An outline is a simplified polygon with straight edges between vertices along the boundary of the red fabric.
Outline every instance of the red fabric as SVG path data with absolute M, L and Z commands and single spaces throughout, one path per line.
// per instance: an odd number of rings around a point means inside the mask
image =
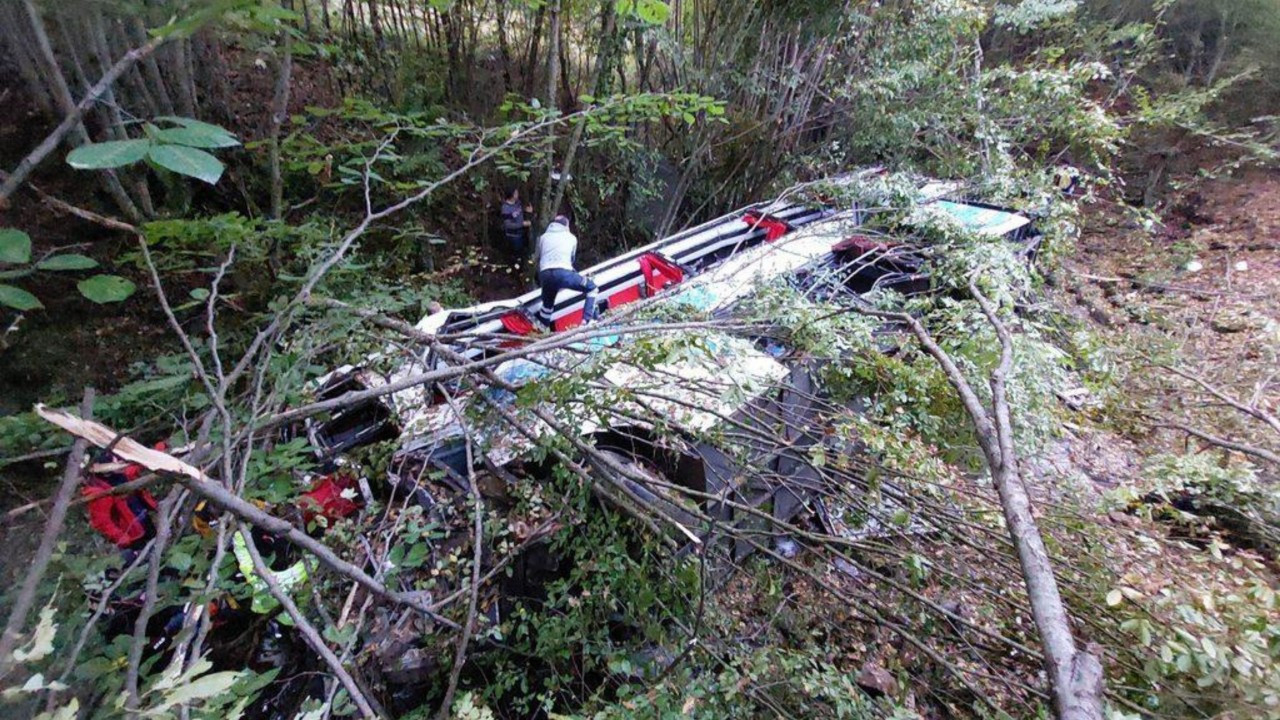
M 666 287 L 682 282 L 684 278 L 684 273 L 682 269 L 659 255 L 655 253 L 649 252 L 640 256 L 638 260 L 645 278 L 646 295 L 652 296 Z
M 502 324 L 507 331 L 513 334 L 524 336 L 532 333 L 535 329 L 533 324 L 525 314 L 517 310 L 513 310 L 500 317 Z
M 766 242 L 773 242 L 781 237 L 791 230 L 791 227 L 784 221 L 764 215 L 759 215 L 755 213 L 748 213 L 743 217 L 743 221 L 751 225 L 753 229 L 761 229 L 765 230 L 766 234 L 765 238 Z
M 124 476 L 126 482 L 131 482 L 139 478 L 145 469 L 143 466 L 136 464 L 130 464 L 119 472 Z M 153 445 L 153 449 L 161 451 L 167 450 L 167 445 L 163 440 Z M 146 497 L 154 510 L 155 505 L 154 501 L 147 493 Z
M 308 492 L 303 494 L 298 503 L 303 513 L 304 521 L 309 524 L 317 515 L 322 515 L 332 522 L 356 512 L 360 506 L 354 500 L 342 497 L 342 492 L 349 489 L 354 490 L 357 484 L 355 479 L 349 475 L 328 475 L 319 479 Z
M 88 500 L 86 507 L 91 526 L 116 545 L 123 548 L 131 545 L 143 537 L 146 530 L 143 519 L 134 513 L 128 504 L 126 496 L 120 495 L 116 496 L 104 495 L 114 487 L 109 482 L 92 475 L 81 488 L 81 492 Z M 145 491 L 141 491 L 141 495 L 150 507 L 155 508 L 155 500 Z

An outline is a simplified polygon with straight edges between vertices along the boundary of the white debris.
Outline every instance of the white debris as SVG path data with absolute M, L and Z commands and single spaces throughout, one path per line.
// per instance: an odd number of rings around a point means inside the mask
M 1248 263 L 1242 260 L 1238 261 L 1234 264 L 1234 270 L 1238 272 L 1244 272 L 1248 270 Z
M 1191 260 L 1186 264 L 1185 269 L 1188 272 L 1197 272 L 1203 269 L 1203 265 L 1200 261 L 1196 260 Z

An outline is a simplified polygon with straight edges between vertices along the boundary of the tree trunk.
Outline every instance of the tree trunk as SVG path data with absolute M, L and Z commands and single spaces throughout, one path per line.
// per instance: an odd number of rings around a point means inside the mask
M 157 62 L 155 54 L 151 54 L 142 64 L 150 89 L 156 100 L 159 110 L 166 115 L 173 115 L 176 107 L 171 98 Z M 129 26 L 132 30 L 133 40 L 129 44 L 138 46 L 145 45 L 148 39 L 145 27 L 140 19 L 135 17 L 129 22 Z
M 547 3 L 540 3 L 536 13 L 529 46 L 522 69 L 524 95 L 530 98 L 534 93 L 534 84 L 537 78 L 536 65 L 546 12 Z
M 505 0 L 495 0 L 495 21 L 502 67 L 503 87 L 504 94 L 510 92 L 512 87 L 511 64 L 511 55 L 506 24 L 507 5 Z
M 40 110 L 47 115 L 54 115 L 56 104 L 51 90 L 43 80 L 39 71 L 39 64 L 32 45 L 21 30 L 27 24 L 20 20 L 21 11 L 12 3 L 0 3 L 0 36 L 9 47 L 20 74 L 27 86 L 32 98 Z
M 1056 715 L 1059 720 L 1101 720 L 1103 716 L 1102 666 L 1092 653 L 1077 648 L 1071 631 L 1069 619 L 1054 577 L 1052 564 L 1031 510 L 1030 500 L 1020 473 L 1005 382 L 1012 365 L 1013 345 L 1011 336 L 996 310 L 974 284 L 969 289 L 999 338 L 1001 350 L 999 364 L 989 377 L 993 405 L 988 409 L 970 385 L 963 372 L 934 340 L 918 319 L 904 313 L 868 313 L 880 317 L 887 317 L 907 325 L 927 353 L 934 358 L 957 393 L 971 421 L 1000 498 L 1010 538 L 1015 545 L 1034 620 L 1042 643 L 1044 662 Z
M 197 113 L 196 100 L 197 95 L 191 70 L 190 45 L 190 38 L 182 38 L 172 43 L 169 53 L 171 73 L 175 90 L 177 110 L 185 117 L 196 117 Z
M 21 0 L 47 77 L 60 111 L 65 117 L 76 117 L 69 134 L 73 148 L 92 142 L 83 123 L 79 118 L 81 112 L 71 94 L 54 55 L 40 16 L 31 0 Z M 101 173 L 106 191 L 112 196 L 121 211 L 134 222 L 140 221 L 142 216 L 137 207 L 128 194 L 113 171 L 108 170 Z M 20 177 L 26 174 L 15 171 L 13 177 Z
M 283 217 L 283 182 L 280 164 L 280 136 L 282 125 L 287 117 L 292 65 L 292 34 L 286 29 L 283 33 L 284 56 L 281 60 L 275 87 L 270 120 L 270 167 L 271 183 L 270 218 L 278 220 Z
M 462 40 L 463 30 L 457 5 L 456 4 L 440 13 L 445 39 L 447 62 L 447 91 L 450 98 L 456 100 L 460 100 L 463 93 L 462 72 Z
M 558 109 L 556 85 L 559 74 L 559 64 L 560 16 L 561 0 L 550 0 L 549 5 L 550 18 L 549 41 L 545 93 L 545 103 L 548 111 Z M 555 129 L 551 127 L 548 131 L 548 144 L 545 175 L 543 179 L 542 200 L 536 226 L 543 230 L 549 224 L 558 208 L 552 204 L 554 200 L 554 191 L 552 175 L 555 167 L 555 152 L 554 147 Z
M 597 99 L 604 95 L 609 85 L 609 67 L 612 61 L 611 57 L 616 44 L 613 40 L 616 33 L 616 4 L 614 0 L 601 0 L 601 25 L 597 61 L 594 68 L 594 77 L 589 84 Z M 562 175 L 556 184 L 550 207 L 559 208 L 564 196 L 586 123 L 584 118 L 576 123 L 571 134 L 561 171 Z M 593 104 L 589 103 L 588 108 Z
M 131 97 L 126 96 L 123 92 L 116 95 L 124 101 L 132 101 L 134 114 L 150 117 L 154 117 L 162 114 L 156 101 L 148 89 L 141 70 L 135 65 L 128 69 L 122 78 L 129 89 Z M 94 15 L 98 23 L 102 41 L 109 57 L 122 56 L 129 48 L 130 42 L 124 29 L 119 21 L 109 22 L 103 17 L 100 11 L 95 11 Z

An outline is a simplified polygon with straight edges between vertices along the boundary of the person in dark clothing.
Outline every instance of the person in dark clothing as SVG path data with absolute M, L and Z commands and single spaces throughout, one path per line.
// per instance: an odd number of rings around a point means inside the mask
M 531 222 L 526 216 L 532 212 L 532 207 L 526 203 L 522 203 L 518 188 L 513 186 L 509 188 L 501 207 L 502 227 L 504 239 L 520 261 L 528 255 L 529 249 L 529 237 Z

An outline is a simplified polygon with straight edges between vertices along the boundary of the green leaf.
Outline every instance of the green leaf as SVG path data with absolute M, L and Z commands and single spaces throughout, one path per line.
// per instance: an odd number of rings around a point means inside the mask
M 206 675 L 181 685 L 165 694 L 157 709 L 162 709 L 195 701 L 211 698 L 226 693 L 241 675 L 236 671 L 224 671 Z
M 16 287 L 9 285 L 0 284 L 0 305 L 12 308 L 21 311 L 26 311 L 44 307 L 37 298 L 26 291 Z
M 31 239 L 27 233 L 13 228 L 2 228 L 0 232 L 0 263 L 19 264 L 29 262 L 31 254 Z
M 54 621 L 56 611 L 51 598 L 50 603 L 42 608 L 37 626 L 31 642 L 26 648 L 13 650 L 13 658 L 19 662 L 38 661 L 53 652 L 53 641 L 58 626 Z
M 154 119 L 158 122 L 165 122 L 182 126 L 182 127 L 208 134 L 219 134 L 235 138 L 233 134 L 220 126 L 190 118 L 174 116 L 162 116 Z
M 135 284 L 126 278 L 112 275 L 96 275 L 78 283 L 77 287 L 83 296 L 96 303 L 103 304 L 123 301 L 132 295 L 136 289 Z
M 137 139 L 133 140 L 112 141 L 85 145 L 75 149 L 67 157 L 67 162 L 75 169 L 107 169 L 121 167 L 143 160 L 152 144 L 150 140 Z
M 203 127 L 182 127 L 159 130 L 155 132 L 155 138 L 165 143 L 200 148 L 222 148 L 236 146 L 240 144 L 236 138 L 220 128 L 211 125 Z
M 98 262 L 92 258 L 80 254 L 68 253 L 53 256 L 39 262 L 36 267 L 41 270 L 54 271 L 66 271 L 91 269 L 98 266 Z
M 162 145 L 151 148 L 147 156 L 158 165 L 174 172 L 200 180 L 209 184 L 215 184 L 220 178 L 224 169 L 223 164 L 214 156 L 202 150 L 178 145 Z

